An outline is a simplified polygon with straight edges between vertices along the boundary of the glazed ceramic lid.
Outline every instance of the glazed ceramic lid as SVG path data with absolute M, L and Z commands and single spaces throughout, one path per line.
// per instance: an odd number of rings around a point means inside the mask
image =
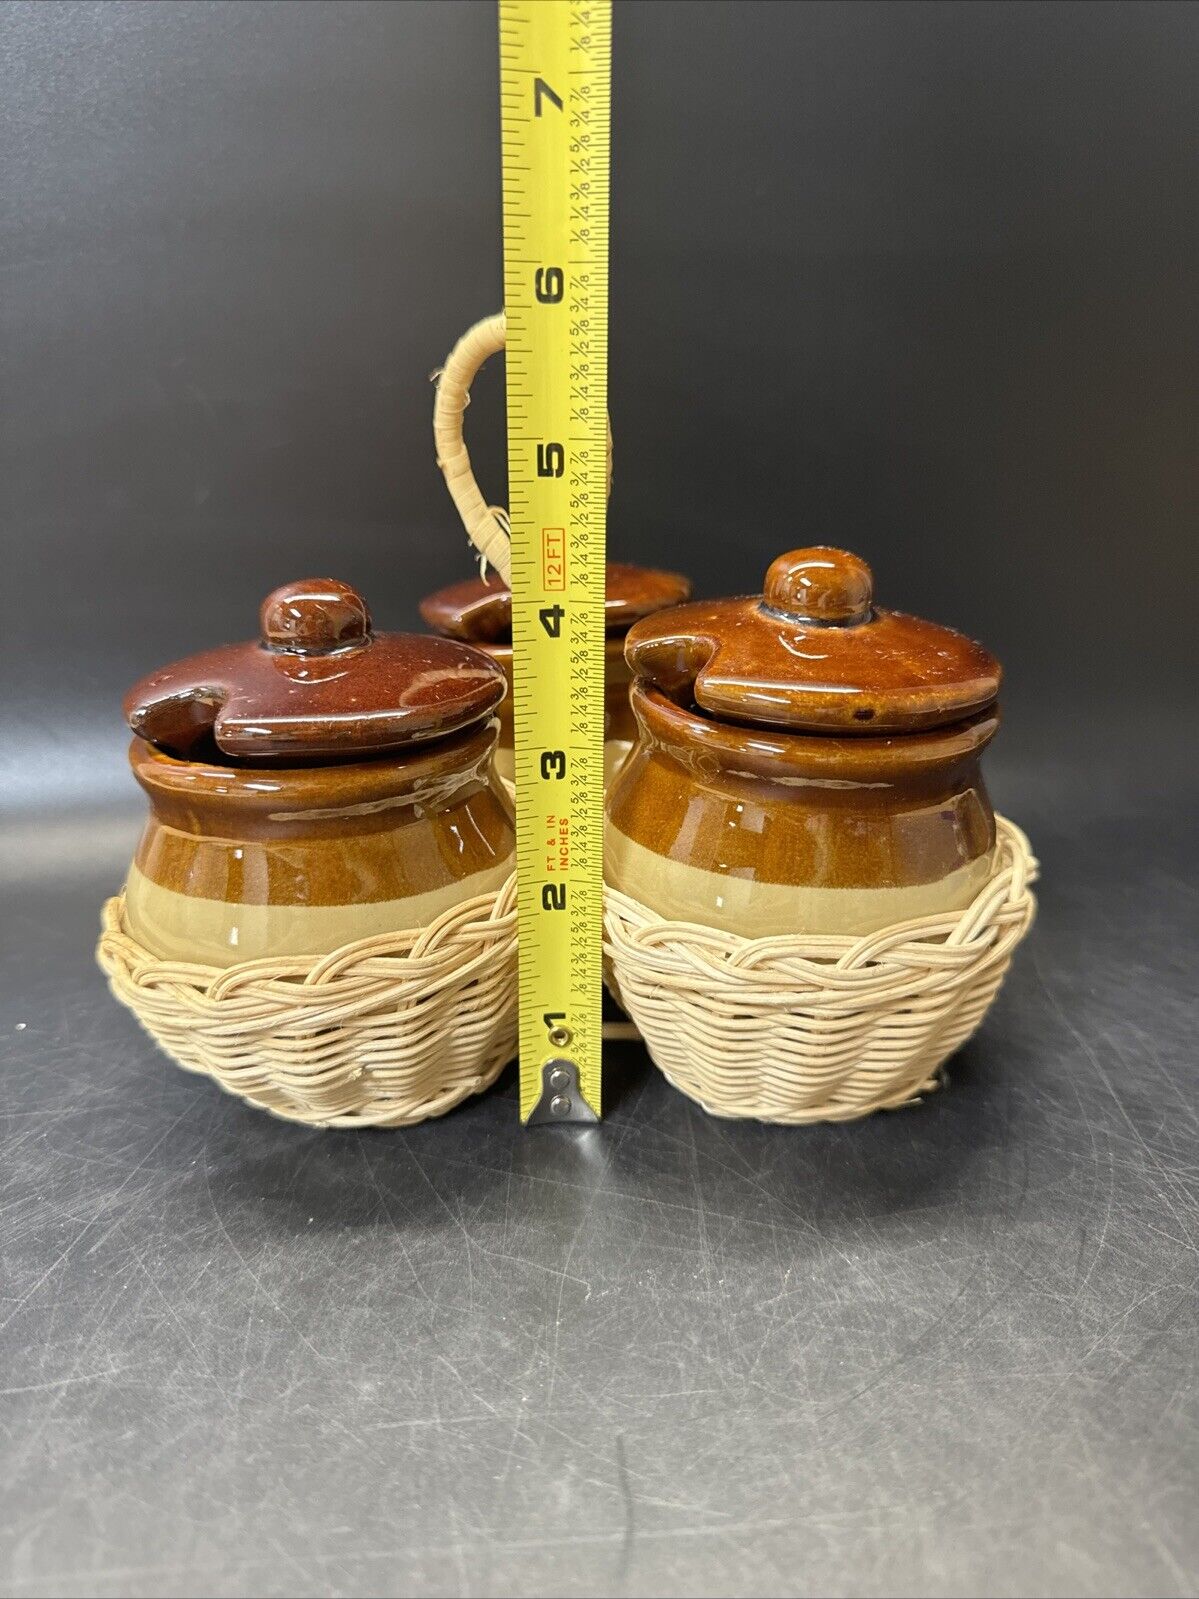
M 506 644 L 511 642 L 511 597 L 509 587 L 498 575 L 491 574 L 485 579 L 471 579 L 446 587 L 421 601 L 420 612 L 428 626 L 445 636 L 483 644 Z M 606 573 L 605 628 L 609 634 L 624 634 L 634 622 L 687 599 L 691 591 L 690 582 L 680 574 L 619 563 L 608 563 Z
M 860 558 L 841 550 L 815 546 L 783 554 L 768 568 L 763 595 L 689 604 L 637 623 L 628 636 L 625 655 L 635 674 L 673 696 L 688 695 L 698 709 L 722 720 L 822 733 L 879 734 L 914 731 L 964 719 L 994 703 L 1000 682 L 1000 663 L 980 645 L 950 628 L 874 606 L 872 572 Z
M 256 764 L 362 759 L 449 734 L 485 717 L 502 700 L 507 686 L 501 669 L 481 652 L 455 642 L 425 635 L 373 633 L 367 604 L 355 590 L 333 579 L 313 579 L 285 585 L 268 596 L 260 609 L 261 639 L 211 650 L 159 670 L 138 682 L 125 698 L 124 711 L 132 731 L 169 753 L 182 756 L 214 746 L 224 755 Z

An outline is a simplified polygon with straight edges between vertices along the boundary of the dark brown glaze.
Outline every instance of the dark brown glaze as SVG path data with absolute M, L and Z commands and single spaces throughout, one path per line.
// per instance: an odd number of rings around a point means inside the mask
M 733 723 L 855 735 L 915 732 L 973 716 L 995 703 L 1000 681 L 999 662 L 980 645 L 947 627 L 873 606 L 871 572 L 864 562 L 845 551 L 815 547 L 782 555 L 770 566 L 763 595 L 685 605 L 638 622 L 627 635 L 626 657 L 635 675 L 652 683 L 676 700 Z
M 297 765 L 313 761 L 357 760 L 451 734 L 486 717 L 505 696 L 505 678 L 500 668 L 481 652 L 452 640 L 412 634 L 373 634 L 366 604 L 354 590 L 333 580 L 319 579 L 286 585 L 270 594 L 261 609 L 262 639 L 207 651 L 148 675 L 130 690 L 123 707 L 133 732 L 178 757 L 210 749 L 216 754 L 252 763 Z
M 954 725 L 901 738 L 838 737 L 729 727 L 682 707 L 646 683 L 634 683 L 630 698 L 639 726 L 639 739 L 608 793 L 607 818 L 623 835 L 666 859 L 726 877 L 763 883 L 845 888 L 903 887 L 935 882 L 985 855 L 995 843 L 994 819 L 978 760 L 999 726 L 994 712 Z
M 514 841 L 511 805 L 491 766 L 498 724 L 492 720 L 423 748 L 363 762 L 282 770 L 180 760 L 135 737 L 128 752 L 132 771 L 150 800 L 151 815 L 134 860 L 140 871 L 158 885 L 189 897 L 231 902 L 311 906 L 375 903 L 425 893 L 491 868 L 511 855 Z
M 262 641 L 269 650 L 300 654 L 321 654 L 367 644 L 372 638 L 371 617 L 364 599 L 348 585 L 332 579 L 317 579 L 283 585 L 271 592 L 261 605 L 259 616 Z
M 165 824 L 186 835 L 249 838 L 298 838 L 357 830 L 386 830 L 403 822 L 415 796 L 468 792 L 487 786 L 490 780 L 489 762 L 497 739 L 498 719 L 494 719 L 428 745 L 406 749 L 393 756 L 351 762 L 293 768 L 234 766 L 218 761 L 180 759 L 135 736 L 128 751 L 131 770 Z M 227 825 L 236 816 L 236 829 Z
M 494 573 L 483 579 L 476 578 L 453 584 L 425 598 L 420 605 L 421 616 L 428 625 L 441 635 L 478 644 L 502 644 L 511 642 L 511 597 L 509 587 Z M 680 574 L 613 562 L 606 567 L 605 630 L 610 634 L 624 634 L 635 621 L 686 600 L 691 592 L 690 582 Z
M 763 591 L 764 604 L 779 614 L 819 624 L 855 625 L 870 619 L 872 606 L 873 576 L 867 564 L 852 553 L 828 547 L 810 547 L 787 552 L 776 558 L 767 571 Z
M 423 621 L 440 635 L 476 644 L 511 644 L 511 594 L 508 585 L 493 571 L 485 578 L 466 579 L 443 588 L 421 600 L 419 608 Z

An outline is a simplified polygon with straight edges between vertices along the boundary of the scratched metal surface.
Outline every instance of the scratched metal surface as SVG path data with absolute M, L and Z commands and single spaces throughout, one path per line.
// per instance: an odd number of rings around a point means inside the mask
M 11 838 L 3 1016 L 0 1592 L 8 1594 L 1193 1593 L 1195 1586 L 1195 1114 L 1193 783 L 1142 795 L 1134 781 L 1072 775 L 1048 757 L 997 769 L 999 798 L 1029 824 L 1046 865 L 1042 918 L 982 1036 L 955 1063 L 951 1088 L 920 1108 L 837 1129 L 790 1131 L 716 1123 L 668 1088 L 630 1047 L 615 1064 L 611 1116 L 599 1131 L 520 1133 L 511 1082 L 442 1122 L 395 1135 L 316 1135 L 269 1120 L 165 1064 L 105 994 L 89 953 L 98 901 L 114 881 L 135 820 L 127 809 L 49 817 Z

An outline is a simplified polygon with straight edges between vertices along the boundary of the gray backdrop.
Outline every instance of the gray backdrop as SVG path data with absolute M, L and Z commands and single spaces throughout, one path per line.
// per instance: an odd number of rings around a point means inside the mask
M 1089 707 L 1175 695 L 1191 660 L 1197 402 L 1199 11 L 1192 5 L 656 4 L 621 4 L 615 30 L 611 399 L 618 449 L 609 548 L 623 557 L 687 567 L 702 593 L 752 590 L 775 552 L 802 542 L 846 542 L 873 561 L 882 599 L 972 629 L 1004 657 L 1010 697 L 1070 722 Z M 464 540 L 432 459 L 428 375 L 465 325 L 501 304 L 496 36 L 490 4 L 185 4 L 7 5 L 4 10 L 5 221 L 3 503 L 10 599 L 3 634 L 6 712 L 34 739 L 81 719 L 98 735 L 89 778 L 121 782 L 116 697 L 133 675 L 187 650 L 252 631 L 257 599 L 279 580 L 330 571 L 364 587 L 383 625 L 413 625 L 419 593 L 469 569 Z M 490 372 L 469 421 L 487 491 L 503 493 L 502 386 Z
M 986 1026 L 927 1106 L 855 1127 L 794 1131 L 717 1123 L 669 1089 L 635 1048 L 611 1053 L 608 1121 L 593 1135 L 519 1133 L 512 1080 L 438 1124 L 384 1137 L 307 1133 L 264 1118 L 166 1065 L 106 994 L 90 957 L 100 900 L 119 883 L 141 807 L 125 768 L 120 692 L 149 667 L 253 630 L 259 597 L 284 579 L 329 573 L 363 587 L 382 626 L 414 625 L 419 594 L 471 569 L 431 448 L 429 375 L 463 327 L 501 302 L 496 20 L 491 4 L 183 3 L 0 6 L 3 135 L 0 768 L 5 806 L 0 1047 L 0 1593 L 1178 1593 L 1199 1587 L 1195 1518 L 1195 712 L 1199 11 L 1195 5 L 619 3 L 615 25 L 611 400 L 618 452 L 611 553 L 690 570 L 701 594 L 753 589 L 775 553 L 806 541 L 846 542 L 874 563 L 881 600 L 972 630 L 1005 660 L 1007 723 L 988 761 L 997 802 L 1026 824 L 1046 865 L 1039 924 Z M 488 492 L 503 496 L 502 379 L 489 371 L 470 414 L 470 443 Z

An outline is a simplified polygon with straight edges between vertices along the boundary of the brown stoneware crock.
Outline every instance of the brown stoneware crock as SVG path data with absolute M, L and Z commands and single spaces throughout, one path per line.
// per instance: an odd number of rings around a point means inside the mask
M 680 574 L 611 562 L 606 568 L 605 729 L 605 782 L 609 779 L 637 736 L 629 701 L 630 672 L 624 655 L 624 641 L 630 627 L 640 619 L 686 600 L 692 590 L 689 581 Z M 512 629 L 510 588 L 497 574 L 466 581 L 444 588 L 420 602 L 423 620 L 440 635 L 468 642 L 485 652 L 501 666 L 511 686 L 512 672 Z M 514 777 L 512 699 L 510 694 L 500 707 L 500 733 L 496 764 L 502 776 L 510 780 Z
M 669 920 L 686 920 L 753 937 L 800 932 L 855 935 L 968 904 L 989 876 L 995 844 L 995 821 L 978 762 L 998 726 L 999 663 L 984 648 L 954 630 L 874 606 L 870 569 L 844 550 L 811 548 L 784 554 L 769 567 L 762 596 L 690 604 L 640 621 L 625 640 L 639 737 L 608 793 L 605 871 L 609 883 Z
M 483 653 L 449 639 L 373 632 L 365 601 L 345 584 L 323 579 L 290 584 L 270 594 L 261 609 L 261 640 L 215 649 L 151 674 L 132 688 L 123 707 L 134 734 L 130 764 L 150 803 L 149 818 L 127 878 L 125 900 L 129 931 L 159 958 L 228 965 L 269 955 L 319 956 L 357 938 L 427 925 L 453 904 L 500 887 L 515 866 L 511 804 L 493 769 L 500 705 L 507 691 L 503 671 Z

